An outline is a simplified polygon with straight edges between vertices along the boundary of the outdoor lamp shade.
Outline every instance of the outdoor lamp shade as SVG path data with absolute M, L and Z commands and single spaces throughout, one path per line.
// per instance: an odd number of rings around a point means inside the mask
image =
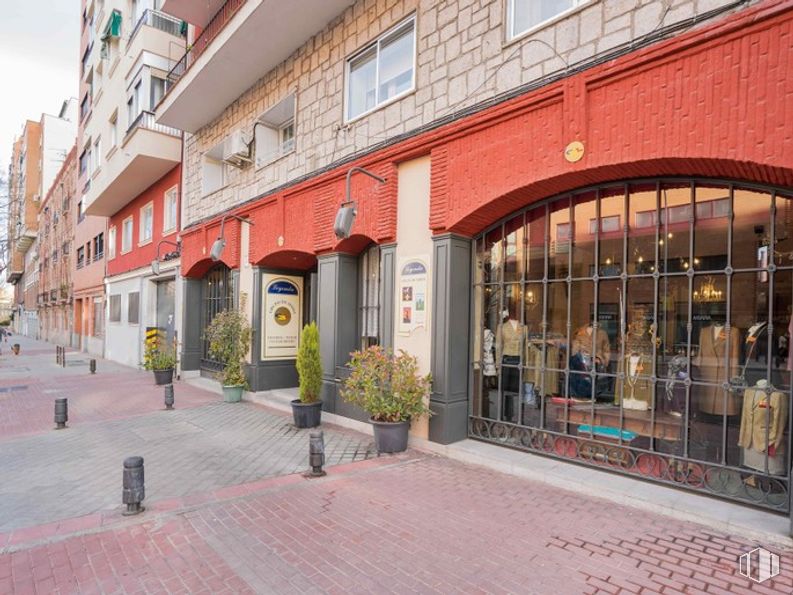
M 226 244 L 225 238 L 219 237 L 213 244 L 210 252 L 210 256 L 211 260 L 217 262 L 220 258 L 222 252 Z
M 160 271 L 160 265 L 159 261 L 156 257 L 152 262 L 151 265 L 151 269 L 154 275 L 159 275 Z
M 338 239 L 345 239 L 350 237 L 350 232 L 355 220 L 356 212 L 355 208 L 352 206 L 341 206 L 337 213 L 334 225 L 334 233 Z

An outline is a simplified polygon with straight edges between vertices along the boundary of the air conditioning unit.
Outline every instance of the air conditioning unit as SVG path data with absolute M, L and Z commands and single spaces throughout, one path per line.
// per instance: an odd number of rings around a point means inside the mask
M 235 167 L 242 168 L 247 164 L 251 163 L 249 142 L 251 142 L 241 130 L 237 130 L 228 135 L 224 140 L 223 147 L 223 161 Z

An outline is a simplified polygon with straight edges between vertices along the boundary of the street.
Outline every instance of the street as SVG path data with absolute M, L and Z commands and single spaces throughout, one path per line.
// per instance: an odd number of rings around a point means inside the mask
M 226 404 L 216 395 L 182 382 L 175 383 L 176 411 L 164 411 L 161 390 L 148 374 L 99 360 L 97 375 L 90 375 L 85 354 L 67 353 L 67 367 L 56 366 L 53 346 L 15 336 L 22 347 L 19 357 L 4 349 L 0 369 L 0 593 L 455 593 L 725 593 L 787 593 L 793 589 L 793 555 L 781 550 L 781 575 L 759 586 L 737 574 L 737 557 L 758 544 L 697 525 L 646 513 L 593 497 L 583 496 L 415 450 L 399 455 L 377 457 L 369 436 L 324 424 L 328 476 L 306 480 L 308 431 L 295 429 L 286 415 L 251 403 Z M 136 517 L 121 516 L 121 462 L 129 455 L 143 455 L 146 467 L 146 512 Z M 69 428 L 55 432 L 52 420 L 52 400 L 61 396 L 69 398 Z

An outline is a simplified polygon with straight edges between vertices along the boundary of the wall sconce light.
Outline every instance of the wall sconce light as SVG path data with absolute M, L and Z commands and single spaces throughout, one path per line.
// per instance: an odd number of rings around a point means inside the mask
M 152 261 L 151 266 L 152 271 L 155 276 L 160 275 L 160 249 L 163 244 L 168 244 L 174 246 L 176 250 L 165 255 L 164 261 L 170 260 L 179 256 L 181 249 L 181 241 L 174 242 L 172 241 L 163 239 L 158 243 L 156 253 L 156 258 Z
M 210 257 L 213 262 L 219 261 L 223 250 L 225 248 L 226 242 L 224 235 L 224 226 L 226 218 L 232 218 L 242 222 L 247 222 L 252 225 L 254 224 L 249 220 L 235 215 L 225 214 L 221 220 L 219 235 L 213 244 L 210 251 Z
M 345 200 L 341 205 L 337 213 L 334 224 L 334 233 L 339 240 L 345 239 L 350 237 L 350 233 L 357 214 L 357 206 L 351 195 L 351 178 L 354 172 L 358 172 L 362 173 L 376 180 L 381 183 L 385 183 L 385 179 L 370 172 L 361 167 L 351 167 L 347 173 L 346 178 L 346 189 Z

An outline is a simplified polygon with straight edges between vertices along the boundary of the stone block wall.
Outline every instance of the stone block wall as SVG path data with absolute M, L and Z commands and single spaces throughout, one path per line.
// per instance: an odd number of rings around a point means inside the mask
M 566 16 L 514 40 L 507 41 L 506 0 L 359 0 L 275 69 L 264 76 L 224 111 L 216 120 L 185 139 L 185 227 L 257 197 L 355 153 L 363 151 L 397 135 L 404 134 L 520 86 L 567 69 L 598 54 L 619 47 L 667 26 L 733 3 L 729 0 L 592 0 Z M 411 14 L 417 17 L 416 91 L 349 123 L 343 121 L 345 59 Z M 296 150 L 271 164 L 258 168 L 253 164 L 241 169 L 229 167 L 226 186 L 207 196 L 201 192 L 202 156 L 233 130 L 242 129 L 250 135 L 258 116 L 292 92 L 296 93 Z

